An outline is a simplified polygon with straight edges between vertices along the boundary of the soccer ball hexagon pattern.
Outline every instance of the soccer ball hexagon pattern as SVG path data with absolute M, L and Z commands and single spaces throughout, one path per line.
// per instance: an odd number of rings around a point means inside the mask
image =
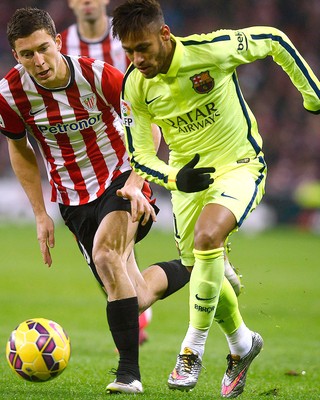
M 18 375 L 26 380 L 34 382 L 44 382 L 53 379 L 62 373 L 67 366 L 71 353 L 71 349 L 70 338 L 61 326 L 54 321 L 43 318 L 33 318 L 20 323 L 12 332 L 6 346 L 6 355 L 10 368 Z

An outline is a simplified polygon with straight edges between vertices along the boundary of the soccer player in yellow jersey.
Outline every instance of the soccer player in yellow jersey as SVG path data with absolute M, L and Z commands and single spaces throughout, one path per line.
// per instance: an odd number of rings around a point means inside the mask
M 245 218 L 254 210 L 263 197 L 267 169 L 262 150 L 262 141 L 255 118 L 242 95 L 237 77 L 236 67 L 270 56 L 280 65 L 302 96 L 305 109 L 315 114 L 320 113 L 320 89 L 318 79 L 286 35 L 279 30 L 271 27 L 254 27 L 238 30 L 221 30 L 210 33 L 179 38 L 174 36 L 165 22 L 160 5 L 156 0 L 127 0 L 113 11 L 113 33 L 119 38 L 126 53 L 132 63 L 125 75 L 122 93 L 122 118 L 126 128 L 126 139 L 133 169 L 142 176 L 172 191 L 172 201 L 175 220 L 175 236 L 183 265 L 193 268 L 191 275 L 189 303 L 190 311 L 190 323 L 173 371 L 169 377 L 168 384 L 171 389 L 189 390 L 195 386 L 201 369 L 201 361 L 209 329 L 215 319 L 226 336 L 230 350 L 227 369 L 222 381 L 221 396 L 228 398 L 236 397 L 243 392 L 248 369 L 252 361 L 260 353 L 263 343 L 261 336 L 247 327 L 240 314 L 235 296 L 224 276 L 223 258 L 224 244 L 229 235 L 240 227 Z M 154 149 L 150 127 L 151 122 L 161 127 L 164 139 L 171 150 L 168 164 L 158 158 Z

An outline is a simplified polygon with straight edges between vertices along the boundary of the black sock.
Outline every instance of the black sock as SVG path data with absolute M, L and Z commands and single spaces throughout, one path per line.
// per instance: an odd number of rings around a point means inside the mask
M 190 278 L 190 273 L 187 269 L 181 262 L 180 260 L 170 260 L 172 261 L 164 262 L 154 263 L 154 265 L 158 265 L 163 269 L 166 274 L 168 282 L 168 286 L 166 291 L 160 299 L 164 299 L 177 291 L 183 287 L 189 282 Z
M 129 375 L 140 381 L 141 379 L 139 367 L 139 310 L 137 297 L 133 297 L 125 299 L 107 302 L 107 317 L 111 333 L 115 344 L 119 352 L 119 363 L 117 371 L 117 380 L 123 383 L 131 383 L 124 381 L 124 377 Z

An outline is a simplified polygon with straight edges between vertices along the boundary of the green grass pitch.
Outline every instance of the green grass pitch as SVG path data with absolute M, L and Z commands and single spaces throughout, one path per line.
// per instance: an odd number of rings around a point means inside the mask
M 117 365 L 117 358 L 105 318 L 105 300 L 83 259 L 72 236 L 64 226 L 58 225 L 56 229 L 56 246 L 52 253 L 54 263 L 50 269 L 42 264 L 34 226 L 21 226 L 1 225 L 0 229 L 1 247 L 0 311 L 0 399 L 34 400 L 101 399 L 107 397 L 104 392 L 105 385 L 114 379 L 108 372 Z M 249 236 L 237 232 L 232 239 L 231 261 L 242 271 L 245 288 L 239 299 L 242 314 L 249 328 L 260 332 L 265 340 L 264 350 L 249 370 L 245 391 L 240 398 L 244 400 L 266 399 L 307 400 L 320 399 L 320 332 L 319 261 L 320 255 L 319 236 L 292 229 L 277 229 Z M 153 306 L 153 317 L 148 330 L 150 340 L 141 347 L 140 363 L 145 393 L 139 396 L 140 400 L 186 399 L 203 400 L 220 398 L 220 384 L 226 365 L 227 346 L 224 338 L 215 324 L 211 329 L 203 362 L 206 368 L 201 374 L 197 387 L 191 393 L 173 392 L 166 387 L 167 376 L 174 365 L 188 322 L 188 287 Z M 7 364 L 5 357 L 5 345 L 11 331 L 22 321 L 32 317 L 42 317 L 52 319 L 61 324 L 71 337 L 72 353 L 70 362 L 63 374 L 54 380 L 44 383 L 29 383 L 14 375 Z M 168 260 L 177 256 L 171 232 L 165 232 L 154 229 L 142 243 L 137 245 L 137 254 L 141 269 L 156 261 Z

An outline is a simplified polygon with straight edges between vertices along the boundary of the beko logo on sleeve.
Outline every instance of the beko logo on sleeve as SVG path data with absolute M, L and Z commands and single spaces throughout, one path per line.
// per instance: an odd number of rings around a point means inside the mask
M 236 39 L 237 37 L 238 45 L 237 50 L 240 52 L 246 50 L 244 51 L 248 50 L 248 44 L 247 39 L 244 33 L 240 31 L 238 31 L 235 33 Z

